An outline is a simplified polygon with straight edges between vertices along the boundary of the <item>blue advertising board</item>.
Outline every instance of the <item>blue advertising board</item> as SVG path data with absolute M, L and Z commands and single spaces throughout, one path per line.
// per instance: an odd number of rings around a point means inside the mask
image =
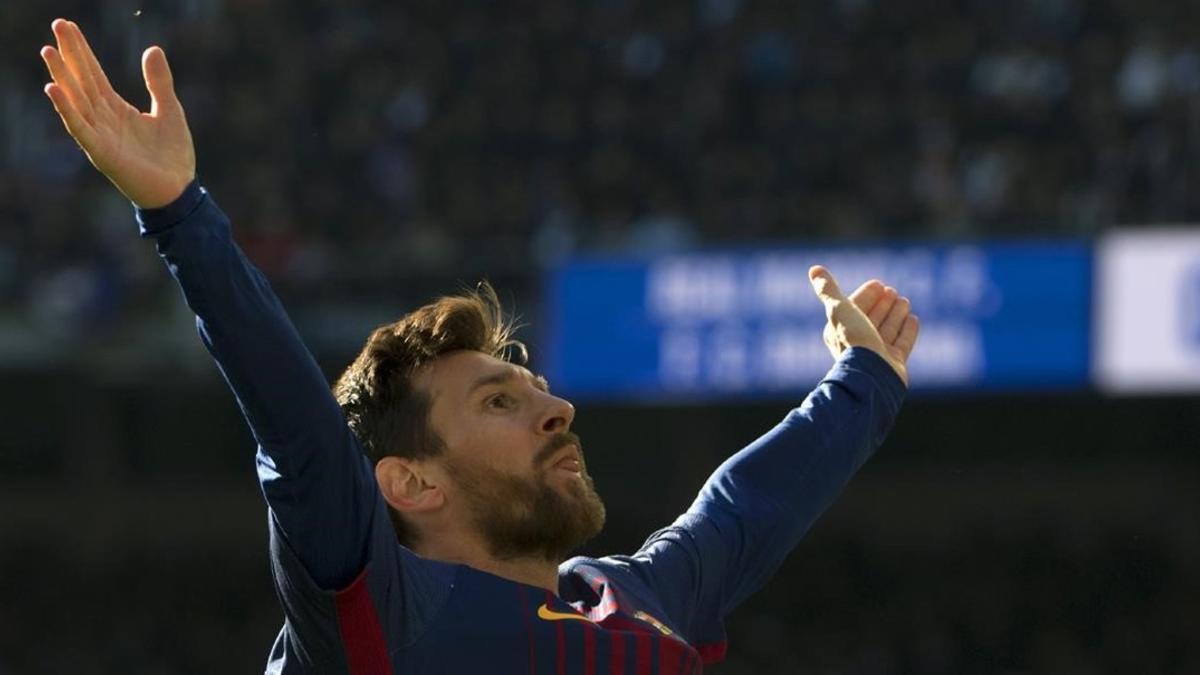
M 832 362 L 822 340 L 823 308 L 813 294 L 806 274 L 812 263 L 827 265 L 847 293 L 867 279 L 878 277 L 910 298 L 922 324 L 921 338 L 909 366 L 914 389 L 1065 389 L 1085 386 L 1088 380 L 1091 261 L 1090 248 L 1083 242 L 1036 242 L 975 245 L 924 245 L 703 252 L 652 258 L 576 258 L 547 276 L 544 370 L 557 391 L 580 398 L 665 400 L 784 395 L 810 390 Z

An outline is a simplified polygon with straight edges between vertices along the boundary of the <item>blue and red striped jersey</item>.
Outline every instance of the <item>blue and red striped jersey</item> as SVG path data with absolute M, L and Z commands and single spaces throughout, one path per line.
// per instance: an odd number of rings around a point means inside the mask
M 229 219 L 196 181 L 177 200 L 163 209 L 135 211 L 143 236 L 156 239 L 158 250 L 196 317 L 200 336 L 233 391 L 258 444 L 255 465 L 268 510 L 272 572 L 285 620 L 268 659 L 266 673 L 337 673 L 369 675 L 496 673 L 530 675 L 694 675 L 726 653 L 725 619 L 730 611 L 769 580 L 785 557 L 887 435 L 904 398 L 905 386 L 881 357 L 861 347 L 847 350 L 813 391 L 773 429 L 723 462 L 705 483 L 694 502 L 672 524 L 653 533 L 635 553 L 597 558 L 577 557 L 560 564 L 558 594 L 464 566 L 422 558 L 399 544 L 371 467 L 312 355 L 308 352 L 268 282 L 231 239 Z

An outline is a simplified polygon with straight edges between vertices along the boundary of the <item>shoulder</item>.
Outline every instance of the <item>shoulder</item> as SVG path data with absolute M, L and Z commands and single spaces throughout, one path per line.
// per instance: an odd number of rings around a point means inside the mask
M 568 595 L 574 600 L 592 604 L 599 601 L 606 593 L 619 589 L 627 591 L 644 585 L 636 572 L 637 562 L 633 557 L 622 555 L 610 555 L 599 558 L 580 556 L 574 557 L 561 564 L 558 569 L 560 593 L 564 598 Z

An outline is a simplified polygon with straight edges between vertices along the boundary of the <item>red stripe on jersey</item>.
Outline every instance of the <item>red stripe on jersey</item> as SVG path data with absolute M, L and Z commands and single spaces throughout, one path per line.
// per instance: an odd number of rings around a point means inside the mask
M 393 675 L 392 666 L 380 621 L 367 585 L 368 566 L 349 586 L 335 594 L 334 599 L 340 636 L 346 655 L 349 671 L 353 675 Z
M 536 675 L 535 646 L 535 642 L 534 633 L 532 625 L 532 618 L 526 593 L 524 588 L 518 585 L 517 588 L 521 603 L 522 609 L 522 614 L 525 618 L 526 625 L 529 642 L 529 669 L 530 675 Z
M 704 663 L 707 664 L 718 662 L 724 660 L 726 656 L 727 646 L 727 642 L 723 641 L 718 643 L 713 643 L 702 645 L 696 647 Z
M 595 675 L 595 633 L 596 629 L 588 623 L 584 628 L 584 675 Z
M 683 644 L 674 639 L 663 636 L 658 636 L 660 657 L 659 672 L 665 675 L 672 675 L 678 672 L 681 660 L 681 655 Z
M 635 637 L 636 650 L 635 663 L 635 672 L 639 675 L 654 675 L 653 666 L 650 656 L 651 644 L 651 635 L 648 633 L 638 633 Z
M 624 675 L 625 651 L 624 637 L 622 633 L 614 631 L 609 633 L 611 637 L 611 649 L 610 647 L 611 660 L 610 667 L 611 671 L 611 675 Z

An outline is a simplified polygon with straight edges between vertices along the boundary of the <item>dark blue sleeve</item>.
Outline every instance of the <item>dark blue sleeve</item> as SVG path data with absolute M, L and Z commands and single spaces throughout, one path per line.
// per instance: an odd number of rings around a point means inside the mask
M 724 642 L 724 615 L 767 582 L 793 548 L 885 438 L 892 425 L 905 394 L 905 386 L 886 361 L 870 350 L 854 347 L 846 351 L 814 391 L 777 426 L 724 462 L 709 478 L 694 503 L 674 524 L 653 534 L 633 557 L 635 570 L 663 601 L 667 612 L 693 643 L 712 652 Z
M 282 536 L 278 520 L 272 515 L 268 522 L 271 570 L 286 620 L 273 649 L 267 673 L 351 673 L 347 654 L 356 647 L 361 657 L 365 642 L 367 652 L 381 657 L 408 646 L 423 633 L 429 620 L 437 615 L 449 598 L 460 566 L 420 558 L 397 543 L 384 500 L 379 496 L 375 503 L 376 514 L 369 534 L 371 555 L 355 580 L 336 590 L 322 588 L 311 576 L 286 537 Z M 349 635 L 355 647 L 346 642 Z
M 325 378 L 305 346 L 264 276 L 250 263 L 232 239 L 229 219 L 195 180 L 175 202 L 159 210 L 135 210 L 143 237 L 156 239 L 158 252 L 181 288 L 186 302 L 194 313 L 201 338 L 232 390 L 257 442 L 257 470 L 263 493 L 283 535 L 314 580 L 324 588 L 338 589 L 356 578 L 368 558 L 367 542 L 377 494 L 373 471 L 349 428 Z

